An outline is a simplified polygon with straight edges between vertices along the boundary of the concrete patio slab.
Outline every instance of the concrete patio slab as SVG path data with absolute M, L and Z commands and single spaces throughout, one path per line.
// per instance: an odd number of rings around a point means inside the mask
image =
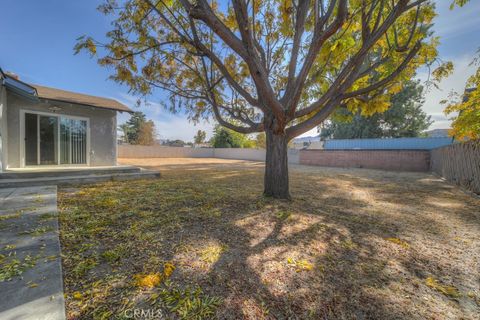
M 0 189 L 0 290 L 1 294 L 0 305 L 0 320 L 24 319 L 28 320 L 33 319 L 65 319 L 65 315 L 59 238 L 58 234 L 57 201 L 57 186 L 40 186 L 38 187 L 29 187 Z

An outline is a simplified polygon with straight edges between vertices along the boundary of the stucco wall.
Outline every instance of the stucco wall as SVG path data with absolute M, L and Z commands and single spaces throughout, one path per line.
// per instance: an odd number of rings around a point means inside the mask
M 116 142 L 116 111 L 96 108 L 85 106 L 56 102 L 52 104 L 61 108 L 56 114 L 62 114 L 89 118 L 90 124 L 90 166 L 96 166 L 115 165 L 117 149 Z M 51 104 L 31 102 L 8 92 L 7 97 L 8 108 L 7 109 L 8 133 L 8 167 L 13 168 L 20 167 L 20 110 L 25 110 L 45 112 L 52 112 L 47 109 L 52 106 Z
M 6 88 L 0 85 L 0 171 L 5 169 L 7 161 L 7 154 L 5 151 L 7 147 L 7 127 L 6 123 L 7 119 L 6 114 Z

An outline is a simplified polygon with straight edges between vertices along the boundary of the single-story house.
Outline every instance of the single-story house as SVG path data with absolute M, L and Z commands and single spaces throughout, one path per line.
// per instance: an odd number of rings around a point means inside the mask
M 128 107 L 112 99 L 88 95 L 26 83 L 20 80 L 15 75 L 4 73 L 0 68 L 0 172 L 8 169 L 32 167 L 56 167 L 115 166 L 117 162 L 117 122 L 116 117 L 118 112 L 132 112 Z

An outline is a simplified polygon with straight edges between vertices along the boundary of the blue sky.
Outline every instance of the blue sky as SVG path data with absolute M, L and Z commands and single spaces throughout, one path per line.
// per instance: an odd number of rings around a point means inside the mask
M 5 70 L 15 72 L 23 81 L 79 92 L 114 98 L 133 107 L 135 99 L 128 94 L 128 89 L 108 80 L 109 73 L 107 69 L 102 68 L 86 54 L 73 55 L 73 47 L 78 37 L 85 34 L 101 40 L 110 28 L 109 22 L 96 8 L 102 1 L 92 0 L 73 1 L 57 0 L 1 0 L 2 14 L 0 21 L 0 67 Z M 473 0 L 463 8 L 448 11 L 450 0 L 437 0 L 437 7 L 439 14 L 435 21 L 434 31 L 441 37 L 440 58 L 455 62 L 456 72 L 441 84 L 441 90 L 432 89 L 427 93 L 424 110 L 431 115 L 435 121 L 431 128 L 446 128 L 449 124 L 442 112 L 443 108 L 437 103 L 446 97 L 450 90 L 463 90 L 465 80 L 474 70 L 469 64 L 480 45 L 480 1 Z M 156 124 L 158 132 L 161 138 L 191 140 L 198 129 L 205 129 L 210 137 L 213 123 L 203 122 L 195 126 L 182 115 L 173 115 L 154 104 L 141 108 Z M 151 98 L 153 102 L 163 99 L 160 94 Z M 426 73 L 420 72 L 418 76 L 421 80 L 426 78 Z M 119 117 L 120 121 L 124 121 L 129 117 L 124 114 Z M 314 130 L 304 135 L 315 135 Z

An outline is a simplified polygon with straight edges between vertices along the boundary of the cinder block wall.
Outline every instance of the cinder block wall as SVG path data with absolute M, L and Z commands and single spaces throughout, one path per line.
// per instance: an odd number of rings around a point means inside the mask
M 430 165 L 430 154 L 428 150 L 296 150 L 290 149 L 288 156 L 289 164 L 316 165 L 330 167 L 345 167 L 378 169 L 398 171 L 429 171 Z M 118 158 L 216 158 L 235 159 L 261 161 L 265 161 L 265 150 L 261 149 L 239 149 L 235 148 L 227 149 L 203 148 L 189 148 L 154 146 L 124 145 L 118 145 Z
M 265 161 L 266 153 L 264 149 L 234 148 L 214 148 L 214 158 L 233 159 L 246 160 L 261 161 Z
M 214 152 L 213 148 L 194 148 L 172 147 L 167 147 L 155 145 L 154 146 L 132 145 L 118 145 L 118 158 L 214 158 Z
M 168 147 L 156 145 L 152 146 L 130 145 L 118 145 L 118 158 L 219 158 L 258 161 L 265 161 L 265 149 L 221 148 L 196 148 Z M 288 159 L 291 164 L 299 164 L 299 150 L 288 149 Z
M 415 171 L 424 172 L 429 171 L 430 165 L 430 152 L 427 150 L 301 150 L 299 156 L 299 163 L 305 165 L 311 165 L 331 167 L 342 167 L 359 168 L 378 169 L 396 171 Z

